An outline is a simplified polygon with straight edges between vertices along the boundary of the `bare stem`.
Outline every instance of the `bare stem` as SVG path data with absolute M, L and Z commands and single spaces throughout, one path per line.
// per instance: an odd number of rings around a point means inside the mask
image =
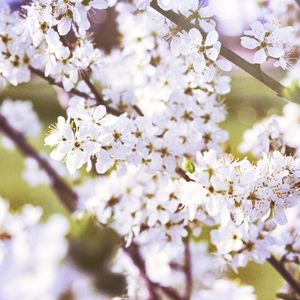
M 300 295 L 300 285 L 292 276 L 286 269 L 283 263 L 281 263 L 272 255 L 268 260 L 268 261 L 273 267 L 284 279 L 294 291 L 296 294 Z
M 63 179 L 59 177 L 59 176 L 49 163 L 28 143 L 23 135 L 12 127 L 7 121 L 4 116 L 0 115 L 0 130 L 11 140 L 12 140 L 21 153 L 25 156 L 30 157 L 36 160 L 40 167 L 42 169 L 46 172 L 49 177 L 51 181 L 52 187 L 55 192 L 61 201 L 71 212 L 75 211 L 77 204 L 77 196 L 75 192 L 71 189 Z
M 221 47 L 220 54 L 225 58 L 234 64 L 268 87 L 272 90 L 279 96 L 291 101 L 298 102 L 293 99 L 285 92 L 287 88 L 277 81 L 265 73 L 261 70 L 260 65 L 256 64 L 252 64 L 248 62 L 243 58 L 228 48 L 223 45 Z M 151 3 L 151 7 L 155 10 L 178 26 L 178 27 L 187 32 L 193 28 L 198 29 L 205 38 L 207 35 L 201 28 L 201 27 L 191 23 L 184 17 L 172 11 L 165 11 L 157 4 L 157 0 L 153 0 Z

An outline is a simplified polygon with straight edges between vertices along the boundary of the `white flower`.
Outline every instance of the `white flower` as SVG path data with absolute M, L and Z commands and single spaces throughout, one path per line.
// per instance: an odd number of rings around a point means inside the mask
M 225 300 L 241 300 L 239 299 L 248 300 L 255 300 L 256 298 L 255 294 L 254 293 L 254 287 L 250 286 L 241 286 L 234 282 L 233 281 L 225 280 L 219 279 L 221 280 L 216 280 L 211 288 L 211 289 L 201 291 L 192 299 L 210 300 L 221 299 L 221 298 Z
M 39 119 L 37 114 L 33 109 L 32 103 L 29 101 L 23 101 L 19 100 L 15 101 L 8 99 L 3 101 L 0 107 L 0 113 L 14 129 L 21 133 L 27 137 L 37 137 L 41 132 L 42 127 Z M 14 147 L 12 141 L 3 136 L 2 141 L 4 146 L 9 148 Z
M 284 69 L 286 69 L 287 62 L 286 57 L 290 50 L 292 27 L 280 27 L 270 23 L 262 23 L 257 21 L 250 25 L 251 30 L 244 32 L 245 36 L 241 38 L 241 43 L 243 47 L 257 50 L 252 61 L 257 64 L 261 64 L 265 62 L 268 58 L 274 59 L 275 61 L 274 66 L 280 66 Z
M 202 204 L 203 203 L 208 191 L 201 186 L 201 184 L 193 182 L 183 183 L 182 194 L 181 198 L 180 196 L 180 201 L 184 206 L 188 207 L 190 216 L 190 220 L 194 220 L 198 206 Z
M 89 136 L 95 134 L 95 129 L 87 126 L 80 127 L 77 131 L 73 131 L 70 124 L 63 117 L 59 117 L 58 120 L 57 127 L 46 137 L 45 141 L 46 145 L 51 146 L 57 146 L 50 154 L 52 159 L 61 161 L 65 160 L 67 168 L 71 174 L 75 173 L 77 169 L 81 168 L 85 163 L 89 163 L 91 155 L 95 154 L 99 147 L 96 142 L 89 139 Z

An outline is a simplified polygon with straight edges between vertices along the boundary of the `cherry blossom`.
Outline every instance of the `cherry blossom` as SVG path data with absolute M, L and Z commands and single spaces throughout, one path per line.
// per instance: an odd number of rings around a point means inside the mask
M 296 104 L 286 104 L 281 115 L 269 116 L 244 132 L 244 139 L 239 148 L 241 152 L 254 154 L 255 160 L 242 156 L 239 160 L 229 152 L 226 142 L 230 137 L 222 123 L 227 119 L 227 95 L 231 90 L 231 61 L 271 88 L 279 95 L 288 97 L 297 90 L 299 62 L 284 79 L 291 88 L 286 90 L 276 81 L 225 47 L 212 7 L 196 0 L 120 1 L 115 0 L 69 1 L 34 0 L 22 7 L 21 12 L 11 12 L 7 4 L 0 3 L 0 87 L 27 83 L 37 76 L 59 89 L 58 97 L 66 110 L 50 128 L 43 139 L 51 154 L 36 153 L 28 138 L 41 136 L 42 127 L 30 101 L 5 99 L 0 106 L 1 143 L 5 146 L 17 146 L 25 156 L 23 178 L 30 186 L 45 185 L 52 187 L 65 205 L 70 192 L 74 203 L 69 205 L 71 222 L 59 214 L 43 219 L 41 208 L 26 205 L 16 213 L 11 213 L 8 203 L 0 198 L 0 269 L 0 299 L 109 299 L 99 288 L 106 284 L 95 277 L 100 271 L 81 270 L 72 257 L 72 226 L 85 226 L 85 218 L 89 218 L 97 229 L 109 230 L 116 238 L 119 249 L 106 249 L 114 259 L 104 267 L 126 277 L 126 292 L 122 296 L 132 299 L 159 299 L 171 295 L 176 299 L 256 299 L 253 287 L 238 284 L 229 279 L 229 267 L 235 271 L 253 261 L 257 263 L 288 264 L 292 275 L 299 271 L 299 244 L 297 220 L 299 216 L 300 146 L 298 139 L 300 110 Z M 288 0 L 282 3 L 272 0 L 263 4 L 264 20 L 251 23 L 241 38 L 242 47 L 255 51 L 252 63 L 259 65 L 271 60 L 274 66 L 286 71 L 290 68 L 289 54 L 298 55 L 299 19 L 293 12 L 290 18 L 284 17 L 296 6 Z M 119 42 L 109 51 L 97 48 L 92 16 L 95 10 L 103 10 L 114 7 Z M 293 292 L 298 290 L 283 272 Z M 83 253 L 90 245 L 90 240 L 84 240 Z M 205 244 L 201 234 L 210 231 Z
M 293 27 L 279 27 L 278 25 L 270 23 L 262 23 L 257 21 L 251 25 L 250 24 L 251 29 L 244 32 L 245 35 L 241 39 L 242 46 L 248 49 L 256 50 L 253 58 L 253 62 L 257 64 L 262 64 L 270 58 L 275 60 L 274 66 L 279 67 L 286 70 L 288 63 L 288 56 L 290 49 L 292 34 Z

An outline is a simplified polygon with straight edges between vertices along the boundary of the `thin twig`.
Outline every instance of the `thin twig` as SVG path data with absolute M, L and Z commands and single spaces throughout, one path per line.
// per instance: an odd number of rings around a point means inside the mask
M 144 280 L 145 283 L 147 287 L 148 293 L 149 291 L 149 296 L 148 300 L 159 300 L 159 297 L 156 290 L 155 286 L 149 278 L 146 272 L 146 269 L 144 260 L 143 260 L 139 251 L 138 244 L 137 246 L 134 242 L 128 247 L 123 247 L 123 249 L 128 255 L 131 259 L 134 264 L 139 270 L 140 274 Z
M 189 237 L 187 237 L 184 242 L 184 261 L 185 259 L 184 267 L 184 271 L 186 279 L 186 287 L 185 291 L 184 300 L 189 300 L 191 297 L 191 295 L 193 287 L 192 268 L 191 261 L 191 253 L 190 248 Z
M 183 169 L 178 167 L 177 169 L 176 167 L 176 171 L 177 175 L 178 175 L 184 179 L 185 181 L 190 182 L 194 182 L 194 180 L 187 175 L 187 174 Z
M 286 281 L 296 294 L 300 295 L 300 285 L 285 268 L 284 264 L 280 263 L 272 254 L 270 258 L 268 258 L 268 261 L 273 267 L 284 279 Z
M 91 90 L 95 97 L 96 98 L 93 98 L 89 95 L 83 92 L 77 91 L 79 90 L 73 89 L 69 92 L 75 95 L 77 95 L 86 99 L 89 99 L 96 100 L 98 104 L 104 105 L 106 107 L 107 111 L 113 115 L 118 116 L 122 114 L 122 112 L 118 110 L 107 105 L 100 94 L 97 90 L 93 83 L 89 80 L 88 76 L 84 73 L 82 73 L 82 77 L 83 79 Z M 61 83 L 57 83 L 54 79 L 50 77 L 46 77 L 42 71 L 30 67 L 30 70 L 36 75 L 42 78 L 48 82 L 49 82 L 49 84 L 57 86 L 63 88 L 62 84 Z M 194 181 L 187 176 L 189 175 L 186 175 L 185 171 L 180 168 L 179 167 L 176 171 L 178 175 L 185 179 L 187 181 Z M 134 105 L 133 107 L 137 114 L 141 116 L 145 116 L 144 115 L 142 111 L 138 106 Z
M 283 293 L 277 293 L 276 296 L 276 298 L 284 300 L 299 300 L 293 295 L 291 295 Z
M 157 289 L 159 289 L 166 294 L 169 298 L 170 299 L 177 300 L 181 300 L 181 298 L 178 294 L 176 290 L 171 288 L 172 287 L 166 287 L 159 284 L 151 281 L 147 274 L 144 260 L 141 256 L 139 249 L 139 246 L 133 242 L 133 243 L 128 247 L 123 246 L 122 248 L 124 251 L 131 259 L 135 266 L 139 269 L 140 273 L 146 284 L 149 293 L 149 297 L 148 300 L 159 300 L 160 298 L 158 294 L 157 293 Z
M 109 106 L 108 105 L 99 92 L 95 85 L 90 79 L 87 73 L 83 71 L 82 73 L 81 71 L 81 76 L 84 81 L 90 89 L 94 96 L 98 104 L 103 105 L 106 107 L 107 111 L 113 115 L 118 116 L 122 114 L 123 113 L 119 110 Z M 139 116 L 144 116 L 143 112 L 141 110 L 137 105 L 133 105 L 133 108 Z
M 75 192 L 71 189 L 63 179 L 59 177 L 59 176 L 51 165 L 27 142 L 25 138 L 21 133 L 16 130 L 9 124 L 4 116 L 0 115 L 0 130 L 11 140 L 12 140 L 19 150 L 25 156 L 35 159 L 38 164 L 40 168 L 44 170 L 50 178 L 53 189 L 63 204 L 72 212 L 76 210 L 77 204 L 77 196 Z
M 98 91 L 96 87 L 91 81 L 88 75 L 84 71 L 80 73 L 83 80 L 87 85 L 90 89 L 94 96 L 97 103 L 106 107 L 107 111 L 108 112 L 113 115 L 118 116 L 122 114 L 122 112 L 114 108 L 109 106 L 104 100 L 102 97 L 102 96 Z
M 228 48 L 222 45 L 220 50 L 220 54 L 229 61 L 240 68 L 265 85 L 275 92 L 279 96 L 287 99 L 294 102 L 298 102 L 293 99 L 285 92 L 287 88 L 277 81 L 265 73 L 261 70 L 260 65 L 256 64 L 252 64 L 247 61 Z M 170 10 L 169 11 L 165 11 L 157 4 L 157 0 L 153 0 L 151 3 L 151 7 L 181 28 L 187 32 L 193 28 L 198 29 L 205 38 L 207 35 L 201 28 L 200 26 L 191 23 L 184 17 Z
M 82 92 L 74 88 L 73 88 L 68 92 L 71 94 L 82 97 L 82 98 L 89 99 L 96 101 L 97 103 L 105 106 L 107 110 L 107 112 L 113 115 L 118 116 L 122 114 L 123 113 L 114 108 L 109 106 L 101 97 L 97 92 L 98 99 L 93 97 L 88 94 L 84 92 Z M 56 82 L 54 78 L 45 76 L 45 74 L 40 70 L 30 67 L 31 72 L 36 75 L 48 82 L 50 85 L 54 85 L 64 89 L 62 83 L 60 82 Z M 97 96 L 93 93 L 96 91 L 95 90 L 91 90 L 94 96 Z M 90 90 L 92 85 L 93 87 L 95 86 L 91 83 L 91 86 L 89 86 Z
M 29 67 L 30 71 L 34 74 L 38 76 L 46 81 L 51 85 L 54 85 L 64 89 L 64 88 L 61 82 L 56 82 L 54 78 L 45 76 L 45 74 L 40 70 L 36 69 L 32 67 Z M 96 100 L 86 93 L 80 91 L 74 88 L 69 91 L 69 93 L 70 93 L 81 97 L 87 99 Z
M 144 114 L 140 108 L 136 105 L 133 105 L 133 108 L 139 116 L 144 116 Z

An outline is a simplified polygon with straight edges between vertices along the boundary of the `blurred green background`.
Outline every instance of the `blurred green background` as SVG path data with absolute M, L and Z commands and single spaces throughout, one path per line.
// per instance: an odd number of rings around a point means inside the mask
M 221 126 L 230 132 L 230 139 L 228 143 L 225 147 L 237 157 L 243 157 L 236 149 L 242 139 L 243 131 L 254 123 L 263 118 L 274 113 L 280 113 L 281 109 L 285 102 L 276 96 L 264 86 L 248 76 L 242 76 L 237 72 L 233 77 L 231 94 L 227 97 L 226 104 L 228 111 L 228 118 Z M 0 146 L 0 195 L 9 200 L 13 208 L 17 208 L 26 203 L 42 206 L 46 214 L 50 214 L 56 212 L 61 212 L 66 214 L 66 211 L 49 188 L 45 187 L 30 188 L 22 179 L 23 165 L 23 157 L 16 151 L 8 151 Z M 56 121 L 57 116 L 64 115 L 64 113 L 57 101 L 56 93 L 53 88 L 43 81 L 39 80 L 35 80 L 30 84 L 18 86 L 17 88 L 9 87 L 7 89 L 0 91 L 0 102 L 7 98 L 18 99 L 31 100 L 44 125 L 44 135 L 48 130 L 49 125 Z M 239 276 L 243 283 L 254 285 L 259 300 L 270 300 L 275 299 L 276 290 L 282 285 L 281 277 L 268 265 L 259 266 L 255 264 L 251 264 L 245 268 L 240 270 Z M 37 140 L 30 140 L 35 147 L 44 151 L 49 151 L 43 145 L 43 135 Z M 238 276 L 233 273 L 232 277 L 238 280 Z

